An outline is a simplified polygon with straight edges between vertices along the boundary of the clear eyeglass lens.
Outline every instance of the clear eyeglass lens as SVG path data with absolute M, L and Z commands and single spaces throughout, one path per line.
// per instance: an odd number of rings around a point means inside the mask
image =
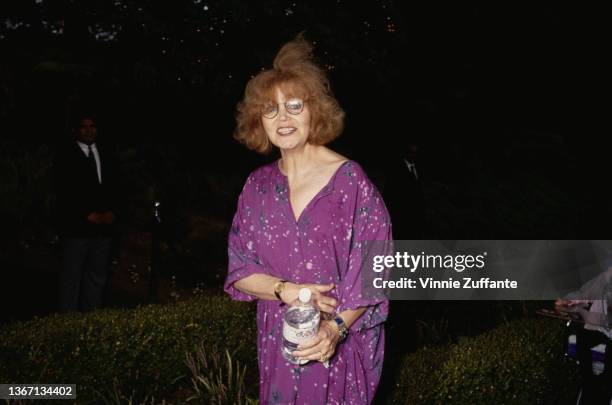
M 298 114 L 302 111 L 304 104 L 302 100 L 297 99 L 293 99 L 286 102 L 285 106 L 288 112 L 292 114 Z
M 290 114 L 296 115 L 301 113 L 304 107 L 304 102 L 299 99 L 292 99 L 285 102 L 285 107 L 286 111 Z M 263 116 L 270 119 L 275 117 L 279 111 L 279 105 L 269 105 L 263 108 Z
M 278 106 L 274 105 L 270 105 L 265 107 L 264 106 L 263 113 L 264 117 L 271 118 L 275 116 L 278 112 Z

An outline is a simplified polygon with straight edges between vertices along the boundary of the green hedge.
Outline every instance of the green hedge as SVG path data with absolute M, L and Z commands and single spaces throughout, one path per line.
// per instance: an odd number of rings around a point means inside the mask
M 0 382 L 77 383 L 79 403 L 100 402 L 101 398 L 113 398 L 113 386 L 118 384 L 122 394 L 141 400 L 148 397 L 173 399 L 181 403 L 181 392 L 189 391 L 191 375 L 185 363 L 186 352 L 194 353 L 199 345 L 211 353 L 224 353 L 227 348 L 235 360 L 246 366 L 246 394 L 251 398 L 257 398 L 256 328 L 254 305 L 234 302 L 224 297 L 214 296 L 164 306 L 156 305 L 130 310 L 105 310 L 87 314 L 56 315 L 23 323 L 15 323 L 0 330 Z M 456 344 L 424 348 L 405 356 L 392 393 L 378 393 L 388 398 L 377 398 L 383 402 L 398 404 L 424 404 L 437 403 L 478 404 L 482 403 L 515 404 L 555 403 L 561 398 L 570 397 L 574 387 L 567 382 L 577 382 L 577 371 L 563 356 L 563 325 L 559 322 L 537 319 L 523 319 L 510 322 L 476 337 L 460 339 Z
M 572 397 L 578 381 L 578 374 L 575 365 L 563 357 L 564 327 L 559 321 L 540 319 L 522 319 L 507 323 L 493 330 L 473 338 L 461 338 L 458 343 L 434 348 L 426 347 L 406 356 L 396 381 L 396 386 L 388 403 L 399 404 L 479 404 L 484 403 L 507 404 L 541 404 L 562 402 Z
M 0 331 L 0 381 L 4 383 L 58 383 L 77 383 L 79 403 L 99 400 L 101 395 L 107 397 L 115 384 L 119 381 L 121 392 L 136 392 L 136 396 L 161 398 L 173 395 L 179 386 L 190 387 L 190 375 L 185 363 L 186 352 L 193 352 L 198 345 L 209 348 L 227 349 L 252 373 L 256 374 L 255 313 L 253 306 L 218 297 L 203 297 L 194 300 L 165 306 L 154 305 L 131 310 L 104 310 L 91 313 L 58 315 L 10 325 Z

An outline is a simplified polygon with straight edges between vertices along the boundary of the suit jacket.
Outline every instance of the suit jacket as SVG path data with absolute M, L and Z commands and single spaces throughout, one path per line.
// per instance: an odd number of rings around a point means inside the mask
M 58 230 L 61 236 L 70 237 L 85 237 L 108 236 L 112 235 L 113 226 L 104 224 L 95 224 L 87 220 L 87 216 L 93 212 L 111 211 L 116 214 L 117 204 L 117 166 L 112 155 L 103 146 L 96 142 L 96 146 L 100 160 L 102 182 L 99 183 L 90 162 L 75 140 L 71 140 L 58 148 L 54 167 L 55 171 L 55 183 L 57 199 L 57 213 L 56 222 Z

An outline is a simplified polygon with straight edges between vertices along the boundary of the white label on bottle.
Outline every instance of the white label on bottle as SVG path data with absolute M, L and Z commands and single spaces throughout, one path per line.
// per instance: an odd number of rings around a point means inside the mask
M 285 322 L 283 328 L 283 337 L 287 340 L 293 343 L 300 343 L 310 339 L 316 335 L 318 331 L 318 323 L 313 321 L 311 326 L 306 328 L 297 328 L 293 327 Z

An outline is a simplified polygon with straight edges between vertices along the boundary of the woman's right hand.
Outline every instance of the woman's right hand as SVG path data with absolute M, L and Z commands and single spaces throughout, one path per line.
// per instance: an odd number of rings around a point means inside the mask
M 586 300 L 570 300 L 558 298 L 555 302 L 555 310 L 558 312 L 566 312 L 570 309 L 575 308 L 585 307 L 588 303 L 588 301 Z
M 569 305 L 570 302 L 571 301 L 559 298 L 555 301 L 555 311 L 558 312 L 563 312 Z
M 321 311 L 328 313 L 334 313 L 337 306 L 337 300 L 324 294 L 334 289 L 335 287 L 334 283 L 326 284 L 298 284 L 290 282 L 286 282 L 286 286 L 280 295 L 282 300 L 286 304 L 290 304 L 298 299 L 299 290 L 303 288 L 308 288 L 312 293 L 312 301 L 318 306 Z

